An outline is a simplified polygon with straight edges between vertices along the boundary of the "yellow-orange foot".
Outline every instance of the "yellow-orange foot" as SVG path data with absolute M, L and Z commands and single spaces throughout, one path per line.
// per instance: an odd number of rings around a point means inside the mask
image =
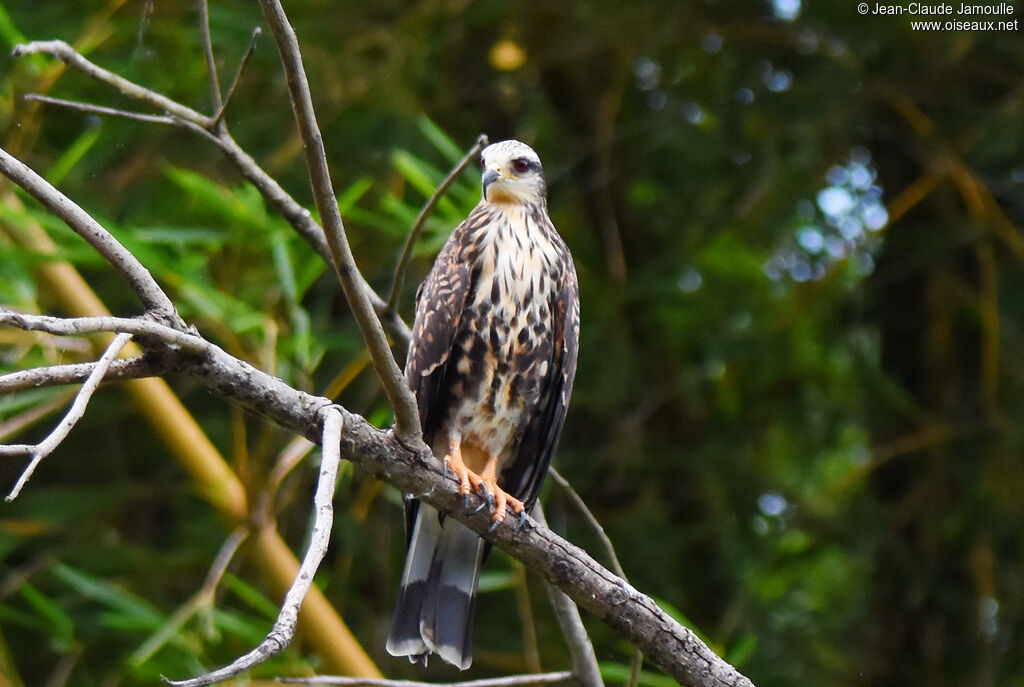
M 495 528 L 506 518 L 506 508 L 511 507 L 514 513 L 522 518 L 525 514 L 525 504 L 519 499 L 513 496 L 500 487 L 497 482 L 497 456 L 489 456 L 482 472 L 478 474 L 467 467 L 463 461 L 460 443 L 455 440 L 450 440 L 448 453 L 444 458 L 445 466 L 455 473 L 460 483 L 460 493 L 464 498 L 468 509 L 468 497 L 471 490 L 479 493 L 487 505 L 492 507 L 492 524 L 490 530 Z

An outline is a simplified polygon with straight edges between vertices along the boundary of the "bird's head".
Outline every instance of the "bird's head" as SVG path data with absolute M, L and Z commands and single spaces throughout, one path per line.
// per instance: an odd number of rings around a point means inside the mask
M 524 204 L 533 204 L 545 202 L 546 189 L 541 162 L 534 150 L 524 143 L 514 140 L 507 140 L 488 145 L 481 153 L 482 180 L 483 196 L 485 200 L 495 203 Z

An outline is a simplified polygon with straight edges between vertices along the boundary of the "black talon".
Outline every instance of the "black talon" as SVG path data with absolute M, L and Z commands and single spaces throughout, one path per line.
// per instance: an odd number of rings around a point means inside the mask
M 469 510 L 471 503 L 471 498 L 470 493 L 463 494 L 463 510 Z
M 486 533 L 490 534 L 494 532 L 502 522 L 501 520 L 494 520 L 489 526 Z
M 517 529 L 525 526 L 527 521 L 527 514 L 525 509 L 518 513 L 517 520 Z
M 480 504 L 470 512 L 474 514 L 478 513 L 486 508 L 488 504 L 486 499 L 482 499 Z M 468 504 L 467 507 L 468 509 Z
M 483 498 L 487 505 L 493 508 L 495 502 L 494 497 L 489 490 L 485 484 L 481 482 L 478 488 L 481 493 L 482 491 L 481 497 Z

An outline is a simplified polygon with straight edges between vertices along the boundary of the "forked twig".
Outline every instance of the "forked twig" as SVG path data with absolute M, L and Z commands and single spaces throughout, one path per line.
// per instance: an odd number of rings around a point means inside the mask
M 333 521 L 333 507 L 332 503 L 340 461 L 341 439 L 344 421 L 342 412 L 332 405 L 321 410 L 323 420 L 322 459 L 317 488 L 314 499 L 314 522 L 308 547 L 295 580 L 285 596 L 278 616 L 271 630 L 261 644 L 227 666 L 195 678 L 178 681 L 163 678 L 165 683 L 174 687 L 202 687 L 219 682 L 239 674 L 279 653 L 288 646 L 294 636 L 300 607 L 313 581 L 317 569 L 327 550 Z
M 89 104 L 79 103 L 73 107 L 79 110 L 165 124 L 174 124 L 203 136 L 216 145 L 238 170 L 261 194 L 270 206 L 277 211 L 326 263 L 332 264 L 331 254 L 322 229 L 308 209 L 299 203 L 249 155 L 245 152 L 223 126 L 213 130 L 214 119 L 105 69 L 88 60 L 63 41 L 36 41 L 16 46 L 12 53 L 14 57 L 35 54 L 49 54 L 123 95 L 165 114 L 153 116 L 159 119 L 148 120 L 123 110 L 114 110 L 108 113 L 90 109 Z M 381 318 L 395 338 L 407 344 L 410 338 L 410 328 L 394 312 Z M 383 312 L 386 303 L 357 271 L 356 278 L 376 312 Z M 66 100 L 52 99 L 53 104 L 71 107 Z
M 37 41 L 15 46 L 12 52 L 13 58 L 38 53 L 50 54 L 58 58 L 66 64 L 82 72 L 100 82 L 111 86 L 120 93 L 135 100 L 145 103 L 155 110 L 166 113 L 178 118 L 204 126 L 209 123 L 209 118 L 169 98 L 137 84 L 97 65 L 75 51 L 73 47 L 61 40 Z
M 437 188 L 420 211 L 408 235 L 393 276 L 391 289 L 384 309 L 384 313 L 392 313 L 397 311 L 406 272 L 415 246 L 421 233 L 426 220 L 433 211 L 440 199 L 447 190 L 489 142 L 486 134 L 480 134 L 473 145 Z
M 61 421 L 44 440 L 33 446 L 0 446 L 0 455 L 8 455 L 29 453 L 32 457 L 14 486 L 4 499 L 9 502 L 14 500 L 31 477 L 38 465 L 64 441 L 72 429 L 84 415 L 93 394 L 105 375 L 109 365 L 131 339 L 131 335 L 122 333 L 116 336 L 99 359 L 92 372 L 79 391 L 71 407 Z

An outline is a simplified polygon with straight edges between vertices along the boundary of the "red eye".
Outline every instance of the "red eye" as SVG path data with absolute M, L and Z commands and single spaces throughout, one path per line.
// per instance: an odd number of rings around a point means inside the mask
M 479 164 L 481 168 L 481 169 L 485 169 L 486 165 L 485 164 L 484 158 L 481 156 L 479 160 Z
M 515 172 L 520 174 L 525 173 L 529 169 L 530 165 L 529 161 L 524 158 L 518 158 L 512 161 L 512 166 Z

